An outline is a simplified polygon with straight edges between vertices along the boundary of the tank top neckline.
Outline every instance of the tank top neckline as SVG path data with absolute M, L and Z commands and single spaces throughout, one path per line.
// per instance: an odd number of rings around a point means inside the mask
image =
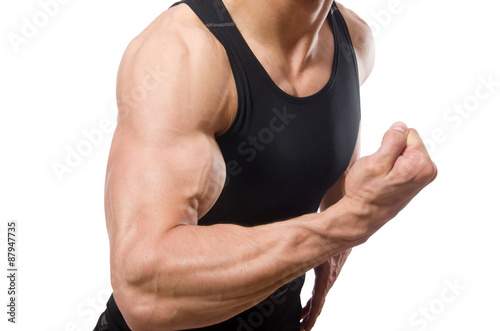
M 311 101 L 322 96 L 330 90 L 334 83 L 337 75 L 339 46 L 338 41 L 338 34 L 336 26 L 333 20 L 333 13 L 336 8 L 332 7 L 328 14 L 328 19 L 333 32 L 334 46 L 334 52 L 332 68 L 329 79 L 323 87 L 319 90 L 310 95 L 301 97 L 292 95 L 284 91 L 276 84 L 267 71 L 253 52 L 234 22 L 222 0 L 219 0 L 221 6 L 227 14 L 230 21 L 230 24 L 234 26 L 234 30 L 237 37 L 240 41 L 242 46 L 255 66 L 257 70 L 259 70 L 269 86 L 277 95 L 286 100 L 295 103 L 302 103 Z

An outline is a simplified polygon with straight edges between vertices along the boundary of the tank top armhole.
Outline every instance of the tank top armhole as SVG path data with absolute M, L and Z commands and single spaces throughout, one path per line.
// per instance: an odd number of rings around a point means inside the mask
M 183 3 L 189 6 L 192 10 L 217 39 L 225 49 L 230 65 L 235 82 L 237 94 L 237 108 L 235 117 L 228 130 L 221 134 L 215 137 L 220 138 L 236 134 L 241 128 L 244 123 L 244 114 L 248 113 L 251 99 L 249 86 L 243 64 L 241 63 L 231 37 L 234 32 L 230 30 L 237 28 L 227 12 L 226 8 L 222 6 L 217 6 L 217 2 L 202 2 L 190 0 L 183 0 L 175 3 L 170 7 Z
M 235 51 L 232 45 L 229 41 L 226 41 L 224 36 L 212 31 L 217 38 L 225 48 L 235 82 L 237 94 L 237 108 L 235 116 L 228 130 L 222 134 L 215 137 L 220 138 L 235 135 L 242 127 L 245 122 L 244 119 L 244 114 L 247 114 L 251 106 L 250 103 L 251 102 L 249 85 L 246 78 L 246 74 L 238 56 L 235 56 Z
M 334 0 L 332 7 L 333 14 L 332 17 L 334 16 L 335 23 L 339 26 L 351 52 L 352 56 L 352 60 L 354 61 L 354 66 L 356 74 L 356 79 L 359 87 L 359 78 L 358 63 L 356 54 L 350 34 L 347 24 L 335 1 Z

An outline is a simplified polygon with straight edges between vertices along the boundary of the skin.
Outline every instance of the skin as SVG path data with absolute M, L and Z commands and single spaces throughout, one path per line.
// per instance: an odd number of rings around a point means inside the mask
M 351 248 L 363 243 L 403 208 L 418 192 L 435 178 L 437 171 L 416 131 L 400 123 L 388 130 L 378 152 L 358 160 L 355 151 L 349 170 L 328 192 L 321 203 L 321 211 L 281 222 L 255 227 L 221 224 L 210 226 L 197 226 L 198 220 L 213 206 L 222 190 L 226 175 L 225 162 L 214 138 L 229 128 L 235 116 L 237 101 L 235 84 L 224 48 L 186 5 L 179 5 L 163 13 L 131 43 L 124 54 L 118 75 L 117 96 L 119 108 L 118 123 L 110 150 L 105 189 L 105 207 L 111 257 L 111 279 L 115 299 L 128 325 L 133 331 L 177 330 L 207 326 L 222 322 L 262 301 L 278 288 L 313 268 L 317 275 L 314 295 L 304 310 L 302 328 L 310 331 L 319 314 L 327 292 L 335 280 Z M 325 20 L 332 1 L 286 0 L 226 1 L 225 4 L 246 40 L 271 77 L 284 91 L 297 96 L 310 95 L 323 87 L 331 71 L 333 52 L 332 32 Z M 342 7 L 358 57 L 361 83 L 367 78 L 373 65 L 372 39 L 365 24 L 351 12 Z

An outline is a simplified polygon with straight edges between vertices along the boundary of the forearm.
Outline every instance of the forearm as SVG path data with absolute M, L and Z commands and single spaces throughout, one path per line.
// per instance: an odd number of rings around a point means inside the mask
M 316 278 L 316 282 L 322 283 L 329 290 L 334 284 L 338 278 L 341 271 L 346 261 L 350 254 L 352 249 L 350 248 L 334 256 L 329 258 L 326 262 L 314 268 Z
M 256 227 L 245 227 L 223 224 L 211 226 L 178 226 L 167 233 L 161 241 L 145 243 L 143 248 L 149 256 L 141 262 L 140 266 L 129 265 L 126 269 L 131 270 L 141 269 L 141 273 L 136 273 L 119 287 L 124 291 L 115 291 L 115 296 L 119 305 L 132 299 L 144 308 L 124 316 L 134 331 L 149 330 L 174 330 L 206 326 L 223 321 L 253 306 L 264 299 L 281 286 L 358 243 L 353 240 L 349 224 L 353 217 L 341 203 L 319 214 L 310 214 L 290 220 Z M 144 320 L 148 320 L 150 324 L 145 327 Z M 140 260 L 132 258 L 129 263 Z
M 338 277 L 346 260 L 351 252 L 351 248 L 350 248 L 336 255 L 332 256 L 324 263 L 316 267 L 315 268 L 316 280 L 324 283 L 330 288 Z M 345 179 L 347 172 L 347 170 L 330 189 L 323 198 L 320 205 L 319 211 L 322 212 L 339 202 L 345 194 Z M 359 138 L 349 166 L 348 169 L 350 169 L 352 165 L 359 157 Z

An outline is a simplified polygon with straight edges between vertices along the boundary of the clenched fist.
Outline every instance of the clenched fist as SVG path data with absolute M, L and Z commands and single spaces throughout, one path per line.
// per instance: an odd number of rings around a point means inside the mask
M 393 125 L 385 134 L 380 148 L 376 153 L 360 159 L 354 163 L 346 178 L 345 185 L 346 194 L 344 200 L 358 218 L 356 228 L 359 238 L 368 238 L 406 206 L 422 189 L 436 178 L 437 170 L 416 130 L 407 128 L 404 123 L 398 122 Z

